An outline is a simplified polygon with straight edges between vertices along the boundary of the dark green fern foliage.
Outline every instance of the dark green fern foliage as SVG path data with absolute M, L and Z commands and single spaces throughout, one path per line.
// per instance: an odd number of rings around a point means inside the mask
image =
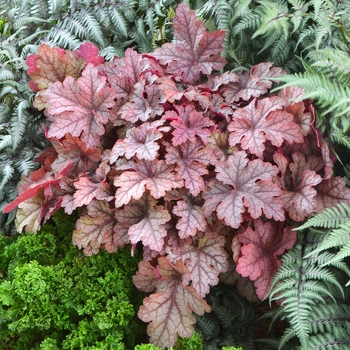
M 349 35 L 347 31 L 349 27 L 349 20 L 348 11 L 350 4 L 349 0 L 339 1 L 315 0 L 310 1 L 302 0 L 267 0 L 261 1 L 209 0 L 198 10 L 200 15 L 211 25 L 228 31 L 225 46 L 224 55 L 229 58 L 236 65 L 252 65 L 264 61 L 272 61 L 277 66 L 281 66 L 291 73 L 303 70 L 299 56 L 305 57 L 309 52 L 329 47 L 348 50 Z
M 214 350 L 221 349 L 222 346 L 241 346 L 246 350 L 255 349 L 255 339 L 253 331 L 257 324 L 258 317 L 252 304 L 248 302 L 238 294 L 234 286 L 220 284 L 212 288 L 206 299 L 212 309 L 211 313 L 207 313 L 202 316 L 196 316 L 195 331 L 202 335 L 203 341 L 203 350 Z
M 70 242 L 75 221 L 60 212 L 54 216 L 54 222 L 46 225 L 38 235 L 27 234 L 15 239 L 0 236 L 0 349 L 16 349 L 20 350 L 43 349 L 108 349 L 125 350 L 135 348 L 137 334 L 145 332 L 145 327 L 138 323 L 135 313 L 143 298 L 133 285 L 131 279 L 137 267 L 138 257 L 131 258 L 129 249 L 120 250 L 114 254 L 104 253 L 87 258 Z
M 350 298 L 349 291 L 342 286 L 350 274 L 349 266 L 343 261 L 330 261 L 335 254 L 330 251 L 321 251 L 315 250 L 321 243 L 326 233 L 310 229 L 302 231 L 294 248 L 285 254 L 282 259 L 282 265 L 271 283 L 270 301 L 276 300 L 281 302 L 281 306 L 275 313 L 275 318 L 286 318 L 289 325 L 280 339 L 278 349 L 284 349 L 289 346 L 294 349 L 306 350 L 321 349 L 348 349 L 350 345 L 350 308 L 349 304 Z

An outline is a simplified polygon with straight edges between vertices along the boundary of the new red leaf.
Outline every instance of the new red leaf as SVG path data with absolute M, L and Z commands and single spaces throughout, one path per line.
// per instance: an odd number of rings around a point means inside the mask
M 293 122 L 293 115 L 281 109 L 286 105 L 286 101 L 278 97 L 271 97 L 260 100 L 254 100 L 246 107 L 236 110 L 233 114 L 233 121 L 229 124 L 228 129 L 231 133 L 229 137 L 230 146 L 240 143 L 243 149 L 247 150 L 261 158 L 262 158 L 266 140 L 270 140 L 273 145 L 277 147 L 281 146 L 284 140 L 291 143 L 296 142 L 303 142 L 304 138 L 300 131 L 300 126 Z
M 245 277 L 249 277 L 254 283 L 257 289 L 256 292 L 261 301 L 267 293 L 271 279 L 277 271 L 281 263 L 276 257 L 281 254 L 286 250 L 292 248 L 296 240 L 296 232 L 288 228 L 281 231 L 279 226 L 270 221 L 265 223 L 260 220 L 254 220 L 254 231 L 250 226 L 243 233 L 238 236 L 238 240 L 244 245 L 241 249 L 242 256 L 238 260 L 236 271 Z
M 203 22 L 196 19 L 195 11 L 191 11 L 184 3 L 180 3 L 177 8 L 173 23 L 175 38 L 175 42 L 171 43 L 163 44 L 162 47 L 155 50 L 152 55 L 158 59 L 161 64 L 168 65 L 166 71 L 179 77 L 185 82 L 192 83 L 198 80 L 201 73 L 208 75 L 214 70 L 220 70 L 226 64 L 226 60 L 218 55 L 222 52 L 222 47 L 225 37 L 225 32 L 217 30 L 214 33 L 206 32 L 205 27 Z
M 67 77 L 63 83 L 57 82 L 51 85 L 47 90 L 43 92 L 43 96 L 47 99 L 48 103 L 46 114 L 52 122 L 47 136 L 60 138 L 64 137 L 67 133 L 81 138 L 88 148 L 92 148 L 100 144 L 100 136 L 105 133 L 104 124 L 111 120 L 115 120 L 115 114 L 110 109 L 115 103 L 114 99 L 115 95 L 113 89 L 106 87 L 106 78 L 98 75 L 98 69 L 89 63 L 84 70 L 81 77 L 76 81 L 71 77 Z
M 225 162 L 218 162 L 216 166 L 217 178 L 219 181 L 215 180 L 211 182 L 210 188 L 204 191 L 203 196 L 205 202 L 203 206 L 204 213 L 208 218 L 215 209 L 219 219 L 223 219 L 226 224 L 234 228 L 238 228 L 243 220 L 242 215 L 246 208 L 254 219 L 259 218 L 264 213 L 267 218 L 273 218 L 279 221 L 284 220 L 284 212 L 282 208 L 282 202 L 278 197 L 282 192 L 271 180 L 279 172 L 278 168 L 269 163 L 264 162 L 258 159 L 251 161 L 248 160 L 247 155 L 244 151 L 239 151 L 232 155 Z
M 27 181 L 20 182 L 21 185 L 18 197 L 14 199 L 11 203 L 7 204 L 3 210 L 4 213 L 8 213 L 15 209 L 21 203 L 29 199 L 34 197 L 38 195 L 39 190 L 44 189 L 51 185 L 59 184 L 62 179 L 66 176 L 71 166 L 69 165 L 63 169 L 59 173 L 47 172 L 42 168 L 37 170 L 32 173 L 30 178 L 27 179 Z
M 99 49 L 94 45 L 90 42 L 86 42 L 82 44 L 78 47 L 80 48 L 74 51 L 77 53 L 78 57 L 83 58 L 85 62 L 85 65 L 91 63 L 95 66 L 99 66 L 100 64 L 104 63 L 104 58 L 101 56 L 99 56 Z

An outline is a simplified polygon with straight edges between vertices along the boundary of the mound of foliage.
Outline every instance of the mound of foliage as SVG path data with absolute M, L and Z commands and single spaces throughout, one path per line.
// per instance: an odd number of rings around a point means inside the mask
M 313 214 L 342 202 L 350 203 L 350 193 L 343 178 L 332 176 L 332 158 L 327 145 L 314 127 L 314 110 L 309 100 L 293 101 L 302 99 L 303 90 L 290 86 L 276 94 L 270 93 L 274 80 L 286 73 L 269 62 L 261 63 L 244 72 L 220 72 L 227 62 L 220 56 L 225 38 L 225 31 L 206 32 L 204 25 L 186 5 L 179 4 L 173 24 L 175 39 L 150 53 L 140 54 L 128 48 L 124 57 L 106 63 L 92 43 L 85 43 L 74 51 L 42 45 L 37 54 L 30 55 L 27 61 L 30 86 L 37 94 L 33 105 L 45 113 L 49 126 L 45 133 L 52 146 L 35 159 L 42 166 L 20 182 L 18 197 L 3 210 L 9 212 L 18 207 L 16 222 L 17 230 L 35 232 L 61 207 L 69 215 L 79 211 L 72 242 L 89 256 L 103 250 L 113 253 L 131 243 L 132 254 L 138 244 L 143 246 L 143 258 L 132 281 L 141 292 L 154 293 L 145 299 L 137 314 L 142 321 L 149 322 L 148 333 L 152 343 L 162 348 L 174 346 L 178 336 L 191 337 L 196 316 L 212 310 L 204 298 L 218 282 L 220 273 L 229 273 L 244 297 L 263 299 L 268 291 L 271 280 L 281 264 L 278 256 L 295 245 L 296 237 L 293 227 Z M 233 259 L 236 264 L 229 271 L 229 261 Z

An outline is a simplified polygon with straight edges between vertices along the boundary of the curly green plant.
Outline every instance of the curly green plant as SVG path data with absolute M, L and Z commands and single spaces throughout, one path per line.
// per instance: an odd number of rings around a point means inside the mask
M 89 258 L 84 257 L 81 252 L 69 243 L 73 229 L 71 220 L 67 220 L 66 214 L 58 213 L 53 217 L 54 223 L 45 225 L 40 235 L 22 235 L 16 241 L 4 237 L 0 238 L 0 261 L 2 268 L 0 278 L 0 349 L 95 349 L 129 349 L 136 344 L 136 337 L 140 330 L 146 331 L 135 319 L 135 309 L 140 302 L 138 294 L 132 284 L 131 277 L 135 271 L 137 259 L 131 259 L 129 250 L 120 250 L 114 254 L 102 254 Z

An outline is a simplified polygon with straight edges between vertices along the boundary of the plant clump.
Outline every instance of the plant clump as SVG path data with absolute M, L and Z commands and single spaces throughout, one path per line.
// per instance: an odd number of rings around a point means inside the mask
M 345 187 L 345 180 L 332 175 L 333 162 L 327 145 L 314 128 L 314 111 L 310 100 L 293 101 L 302 97 L 303 90 L 290 86 L 274 94 L 270 92 L 275 80 L 286 72 L 269 62 L 263 62 L 244 72 L 220 72 L 227 62 L 220 55 L 225 38 L 225 31 L 206 32 L 204 25 L 186 5 L 179 4 L 174 21 L 174 42 L 165 44 L 153 52 L 141 54 L 127 48 L 125 56 L 106 63 L 94 45 L 86 42 L 74 51 L 41 45 L 38 53 L 28 57 L 27 62 L 31 88 L 37 92 L 34 107 L 43 110 L 50 125 L 44 133 L 52 145 L 36 159 L 42 166 L 19 183 L 19 197 L 5 207 L 5 213 L 19 207 L 16 220 L 17 230 L 35 232 L 61 207 L 70 216 L 75 210 L 80 212 L 73 234 L 73 243 L 89 256 L 103 250 L 114 252 L 130 244 L 133 253 L 137 246 L 143 246 L 143 257 L 133 281 L 140 291 L 151 293 L 144 301 L 138 312 L 139 319 L 149 323 L 148 333 L 153 344 L 162 348 L 174 346 L 178 336 L 190 337 L 193 332 L 194 314 L 201 315 L 212 310 L 204 298 L 212 286 L 218 285 L 220 273 L 231 273 L 238 283 L 248 277 L 252 286 L 241 293 L 246 297 L 264 299 L 271 281 L 281 263 L 278 257 L 286 250 L 292 248 L 296 240 L 295 224 L 340 202 L 350 203 L 350 190 Z M 229 262 L 234 259 L 234 268 L 229 271 Z

